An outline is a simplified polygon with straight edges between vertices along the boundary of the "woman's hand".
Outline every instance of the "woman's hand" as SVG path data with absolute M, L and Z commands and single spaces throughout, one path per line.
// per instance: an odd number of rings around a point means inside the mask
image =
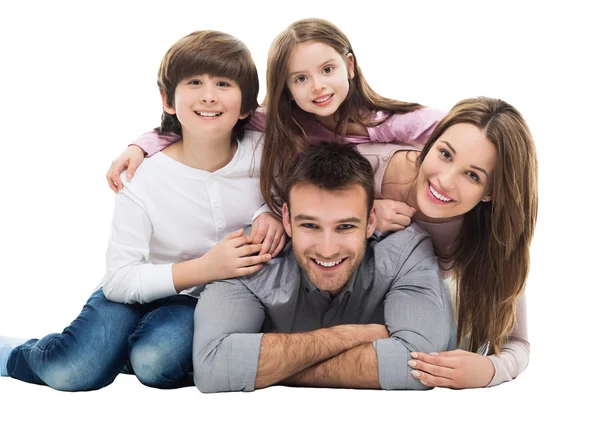
M 253 244 L 258 244 L 262 243 L 262 247 L 259 253 L 260 256 L 267 253 L 271 254 L 271 257 L 276 257 L 284 247 L 287 239 L 287 236 L 280 220 L 275 217 L 271 212 L 264 212 L 257 217 L 253 222 L 249 236 L 249 237 Z
M 404 202 L 386 199 L 378 199 L 374 201 L 377 220 L 377 231 L 384 233 L 394 232 L 404 230 L 411 222 L 412 217 L 416 211 L 416 210 Z
M 411 353 L 412 360 L 408 361 L 408 365 L 414 369 L 411 373 L 415 378 L 419 379 L 421 383 L 429 387 L 444 387 L 458 389 L 484 387 L 488 385 L 494 377 L 495 371 L 492 361 L 488 357 L 459 349 L 457 350 L 435 353 L 426 354 L 421 352 L 415 352 Z
M 144 151 L 138 145 L 129 145 L 121 154 L 121 155 L 114 160 L 106 174 L 106 178 L 110 188 L 116 193 L 123 188 L 123 184 L 120 178 L 120 174 L 125 168 L 128 171 L 126 176 L 129 181 L 133 176 L 138 166 L 140 165 L 144 158 Z

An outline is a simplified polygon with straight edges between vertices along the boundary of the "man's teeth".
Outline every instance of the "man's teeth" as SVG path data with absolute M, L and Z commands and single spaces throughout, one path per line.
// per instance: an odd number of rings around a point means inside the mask
M 319 103 L 325 102 L 325 101 L 329 100 L 332 96 L 333 95 L 329 95 L 323 98 L 317 99 L 315 99 L 314 102 Z
M 202 116 L 208 117 L 212 117 L 221 115 L 221 112 L 195 112 L 198 114 Z
M 430 191 L 433 195 L 436 198 L 445 202 L 450 202 L 452 199 L 446 197 L 442 195 L 435 190 L 431 184 L 429 186 Z
M 332 267 L 337 265 L 343 261 L 343 259 L 337 260 L 339 261 L 330 262 L 326 262 L 320 261 L 315 259 L 315 262 L 321 266 L 326 267 Z

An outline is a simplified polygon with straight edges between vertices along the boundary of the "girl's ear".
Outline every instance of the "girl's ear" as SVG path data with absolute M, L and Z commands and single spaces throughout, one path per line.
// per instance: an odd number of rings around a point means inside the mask
M 166 97 L 166 92 L 163 90 L 160 91 L 162 103 L 164 111 L 172 115 L 176 113 L 176 109 L 168 105 Z
M 355 75 L 355 61 L 354 57 L 352 53 L 347 53 L 346 58 L 347 68 L 348 66 L 349 79 L 353 79 Z

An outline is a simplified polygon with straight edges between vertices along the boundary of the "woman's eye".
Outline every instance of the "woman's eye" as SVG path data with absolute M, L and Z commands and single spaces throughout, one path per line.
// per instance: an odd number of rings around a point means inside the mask
M 475 173 L 470 171 L 466 173 L 473 181 L 478 182 L 480 181 L 480 179 L 478 175 Z
M 446 150 L 444 149 L 440 149 L 440 154 L 446 159 L 450 159 L 451 157 L 450 153 Z

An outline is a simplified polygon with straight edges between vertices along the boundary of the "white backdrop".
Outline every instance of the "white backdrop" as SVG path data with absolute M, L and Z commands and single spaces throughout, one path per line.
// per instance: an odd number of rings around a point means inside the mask
M 382 95 L 447 110 L 459 99 L 479 95 L 497 96 L 516 106 L 525 115 L 537 143 L 540 166 L 540 213 L 532 250 L 532 266 L 528 283 L 529 329 L 532 349 L 530 366 L 516 381 L 486 390 L 409 392 L 272 388 L 249 394 L 201 395 L 194 387 L 167 392 L 143 387 L 133 376 L 119 376 L 112 385 L 98 392 L 71 394 L 0 378 L 0 414 L 2 421 L 16 413 L 42 418 L 49 413 L 62 422 L 160 422 L 168 420 L 258 420 L 271 422 L 340 422 L 366 420 L 469 422 L 519 422 L 533 418 L 560 418 L 579 422 L 591 412 L 592 390 L 596 380 L 598 275 L 595 269 L 597 229 L 598 135 L 595 123 L 599 92 L 597 59 L 599 34 L 589 1 L 533 5 L 523 2 L 309 1 L 292 2 L 172 1 L 155 2 L 23 2 L 0 5 L 1 84 L 0 121 L 1 158 L 0 257 L 0 334 L 18 337 L 36 337 L 62 330 L 75 316 L 104 273 L 104 258 L 114 198 L 103 177 L 110 163 L 133 138 L 158 124 L 161 110 L 155 81 L 159 62 L 167 48 L 179 38 L 197 29 L 217 29 L 236 35 L 250 47 L 260 73 L 263 100 L 267 49 L 273 38 L 293 20 L 316 16 L 331 20 L 348 34 L 367 80 Z

